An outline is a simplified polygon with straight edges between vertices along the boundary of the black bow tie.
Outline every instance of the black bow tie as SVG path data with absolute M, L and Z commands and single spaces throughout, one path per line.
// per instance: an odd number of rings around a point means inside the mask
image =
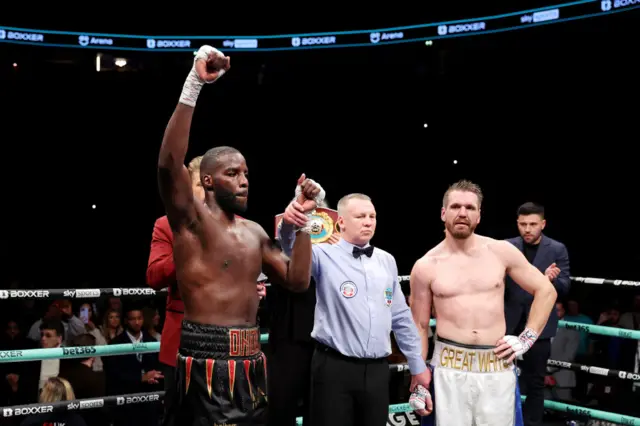
M 367 257 L 371 257 L 374 249 L 374 247 L 370 245 L 366 248 L 362 248 L 356 247 L 353 248 L 353 254 L 354 258 L 358 258 L 363 254 L 367 256 Z

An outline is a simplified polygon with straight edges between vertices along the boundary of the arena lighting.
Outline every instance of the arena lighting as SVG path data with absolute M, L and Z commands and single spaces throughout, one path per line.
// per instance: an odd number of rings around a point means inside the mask
M 123 58 L 116 58 L 114 62 L 116 66 L 121 67 L 123 67 L 127 65 L 127 60 Z
M 426 123 L 424 123 L 423 127 L 426 128 L 428 127 L 428 124 Z
M 101 55 L 100 53 L 96 55 L 96 71 L 99 72 L 101 71 L 101 61 L 102 53 Z
M 455 165 L 459 162 L 458 161 L 454 159 L 453 162 L 454 166 Z
M 222 50 L 245 51 L 272 51 L 359 47 L 418 42 L 428 42 L 433 40 L 511 31 L 538 26 L 606 15 L 640 8 L 640 0 L 577 0 L 572 2 L 502 14 L 468 19 L 428 23 L 417 25 L 378 29 L 334 32 L 256 36 L 241 35 L 237 36 L 157 36 L 72 32 L 6 27 L 0 26 L 0 42 L 51 47 L 159 52 L 192 52 L 205 43 Z

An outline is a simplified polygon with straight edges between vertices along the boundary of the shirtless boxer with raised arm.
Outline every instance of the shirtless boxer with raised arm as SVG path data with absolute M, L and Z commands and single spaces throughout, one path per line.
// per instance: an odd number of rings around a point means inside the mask
M 494 426 L 514 426 L 522 424 L 517 378 L 513 361 L 532 346 L 543 329 L 556 300 L 556 292 L 550 280 L 527 261 L 524 255 L 508 242 L 477 235 L 474 231 L 480 220 L 482 193 L 478 186 L 468 181 L 460 181 L 450 187 L 444 195 L 441 218 L 445 225 L 445 239 L 415 263 L 411 273 L 411 308 L 414 319 L 422 335 L 423 357 L 427 354 L 427 334 L 433 302 L 436 319 L 435 345 L 430 365 L 432 371 L 431 394 L 434 410 L 431 415 L 423 417 L 421 425 L 453 426 L 489 425 Z M 525 331 L 519 336 L 505 336 L 504 279 L 507 274 L 534 297 Z
M 184 303 L 184 317 L 176 368 L 176 398 L 166 416 L 165 425 L 258 425 L 266 423 L 266 359 L 260 349 L 259 330 L 256 324 L 259 298 L 256 292 L 256 282 L 261 270 L 274 282 L 294 291 L 304 291 L 310 279 L 311 246 L 308 234 L 301 235 L 302 242 L 294 246 L 290 261 L 277 249 L 273 247 L 267 234 L 261 226 L 249 220 L 236 220 L 236 215 L 246 211 L 248 193 L 247 166 L 244 158 L 236 149 L 229 147 L 216 147 L 204 154 L 200 168 L 200 175 L 205 194 L 204 203 L 194 197 L 188 172 L 184 164 L 193 112 L 200 91 L 205 83 L 212 83 L 229 69 L 229 59 L 210 46 L 203 46 L 197 53 L 192 70 L 186 80 L 180 100 L 168 124 L 159 154 L 158 175 L 160 192 L 174 236 L 174 257 L 178 287 Z M 297 183 L 301 190 L 300 198 L 306 212 L 313 209 L 321 188 L 315 183 L 302 179 Z

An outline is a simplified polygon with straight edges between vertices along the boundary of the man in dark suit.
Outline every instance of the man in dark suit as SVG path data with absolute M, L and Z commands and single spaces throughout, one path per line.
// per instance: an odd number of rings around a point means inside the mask
M 559 299 L 567 296 L 570 286 L 570 269 L 568 252 L 565 245 L 544 235 L 542 231 L 546 225 L 544 207 L 538 204 L 528 202 L 519 207 L 517 214 L 517 224 L 520 236 L 507 240 L 523 252 L 530 262 L 548 277 L 556 289 Z M 544 379 L 547 373 L 546 368 L 551 349 L 551 340 L 556 334 L 558 319 L 557 313 L 554 308 L 543 331 L 534 346 L 525 354 L 519 365 L 521 369 L 520 384 L 521 394 L 528 396 L 523 406 L 523 417 L 525 426 L 542 425 L 544 408 Z M 505 313 L 508 335 L 518 335 L 524 328 L 534 298 L 514 282 L 511 278 L 507 276 L 505 284 Z
M 124 355 L 112 356 L 103 358 L 106 381 L 107 394 L 114 395 L 159 391 L 163 389 L 162 377 L 157 353 L 135 353 Z M 155 338 L 142 330 L 143 321 L 142 308 L 133 302 L 129 302 L 123 311 L 125 331 L 112 340 L 109 344 L 127 344 L 136 343 L 140 344 L 158 342 Z M 114 426 L 156 426 L 159 422 L 158 406 L 154 404 L 137 404 L 139 405 L 123 406 L 113 412 L 114 420 Z

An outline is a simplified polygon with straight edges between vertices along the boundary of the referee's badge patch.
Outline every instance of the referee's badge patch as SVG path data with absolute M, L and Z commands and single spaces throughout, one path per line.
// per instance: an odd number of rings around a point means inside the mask
M 344 298 L 353 298 L 357 293 L 357 286 L 351 281 L 347 281 L 343 283 L 342 283 L 340 287 L 340 291 Z
M 390 307 L 392 305 L 393 297 L 393 293 L 392 288 L 386 288 L 384 292 L 385 299 L 385 303 L 387 307 Z

